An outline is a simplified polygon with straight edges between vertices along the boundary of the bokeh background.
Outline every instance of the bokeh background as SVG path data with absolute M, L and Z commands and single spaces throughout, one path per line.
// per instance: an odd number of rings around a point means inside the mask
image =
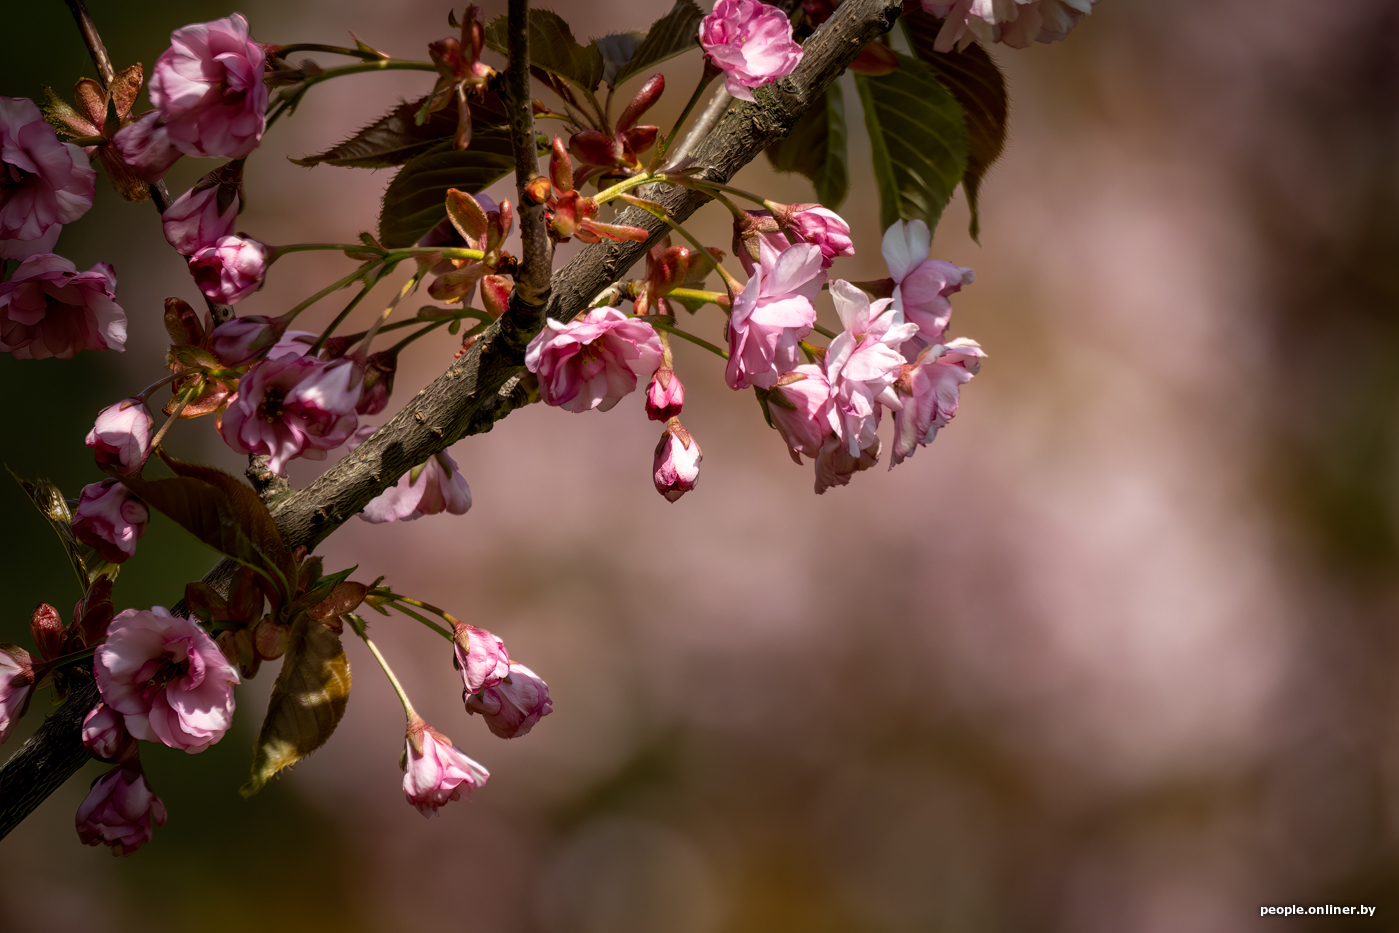
M 426 928 L 503 933 L 921 933 L 925 931 L 1208 931 L 1399 927 L 1395 641 L 1399 410 L 1399 7 L 1390 0 L 1105 0 L 1063 45 L 994 50 L 1014 96 L 1008 152 L 985 184 L 981 244 L 971 241 L 960 196 L 937 231 L 933 254 L 976 269 L 978 281 L 955 298 L 954 333 L 978 338 L 991 355 L 954 424 L 897 471 L 874 470 L 819 498 L 747 395 L 726 390 L 718 360 L 680 344 L 676 363 L 690 396 L 683 418 L 706 452 L 700 488 L 672 506 L 651 489 L 651 453 L 658 433 L 634 395 L 605 415 L 532 408 L 453 448 L 476 496 L 470 514 L 381 527 L 352 521 L 323 546 L 327 567 L 351 566 L 491 629 L 550 683 L 556 711 L 524 739 L 503 743 L 466 715 L 444 643 L 409 620 L 371 616 L 374 633 L 427 719 L 492 769 L 490 785 L 427 822 L 401 799 L 401 712 L 362 644 L 349 645 L 357 689 L 333 741 L 249 802 L 237 797 L 273 669 L 240 690 L 237 726 L 223 743 L 196 757 L 151 747 L 142 756 L 171 817 L 149 846 L 125 860 L 77 844 L 71 817 L 101 767 L 91 763 L 0 845 L 0 929 L 47 931 L 381 931 Z M 112 261 L 133 335 L 126 354 L 0 364 L 5 464 L 76 490 L 99 477 L 81 445 L 95 411 L 159 376 L 164 296 L 198 297 L 147 205 L 125 205 L 100 181 L 96 207 L 58 246 L 81 267 Z M 426 74 L 351 77 L 317 87 L 250 162 L 243 229 L 266 242 L 343 241 L 372 226 L 388 172 L 292 166 L 425 86 Z M 244 0 L 259 40 L 344 42 L 347 28 L 395 56 L 419 58 L 446 30 L 444 4 Z M 42 599 L 66 608 L 77 595 L 57 545 L 13 486 L 0 492 L 4 537 L 0 640 L 25 642 L 28 613 Z M 63 91 L 93 69 L 60 2 L 7 8 L 0 44 L 0 94 L 36 96 L 45 82 Z M 169 604 L 212 563 L 211 553 L 159 518 L 117 585 L 119 606 Z M 156 60 L 172 28 L 232 12 L 213 2 L 91 3 L 117 65 Z M 856 229 L 858 254 L 834 271 L 853 280 L 882 276 L 876 196 L 852 87 L 853 189 L 841 212 Z M 239 312 L 275 314 L 342 274 L 347 261 L 329 253 L 286 257 Z M 662 8 L 639 0 L 555 3 L 581 37 L 646 26 Z M 398 379 L 400 404 L 447 363 L 453 338 L 415 344 Z M 1375 919 L 1258 920 L 1260 904 L 1376 904 Z M 238 471 L 240 462 L 201 421 L 175 432 L 176 451 Z M 664 66 L 671 87 L 654 122 L 669 126 L 700 68 L 694 53 Z M 752 165 L 738 182 L 792 202 L 811 198 L 806 182 Z M 708 243 L 728 244 L 726 214 L 709 208 L 693 226 Z M 41 696 L 5 751 L 17 747 L 49 707 Z M 169 179 L 180 192 L 207 166 L 185 163 Z M 713 339 L 722 327 L 712 307 L 693 326 Z M 320 467 L 296 464 L 298 486 Z

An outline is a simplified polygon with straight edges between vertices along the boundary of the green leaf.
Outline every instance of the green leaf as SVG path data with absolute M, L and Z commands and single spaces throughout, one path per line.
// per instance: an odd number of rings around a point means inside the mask
M 529 40 L 531 65 L 560 76 L 588 92 L 595 90 L 601 81 L 604 67 L 603 55 L 595 42 L 581 47 L 575 39 L 568 24 L 558 14 L 542 9 L 529 9 Z M 485 42 L 488 47 L 508 57 L 507 36 L 507 17 L 501 14 L 485 27 Z
M 615 87 L 659 63 L 694 48 L 698 47 L 697 33 L 703 14 L 692 0 L 678 0 L 667 14 L 652 24 L 639 46 L 627 61 L 616 71 L 615 78 L 608 82 L 610 87 Z
M 901 219 L 921 219 L 933 230 L 967 167 L 968 136 L 960 105 L 921 60 L 897 53 L 898 69 L 885 76 L 854 75 L 864 108 L 866 125 L 871 138 L 873 167 L 881 199 L 881 225 L 886 227 Z
M 1008 118 L 1008 97 L 1004 78 L 996 64 L 979 44 L 973 43 L 961 52 L 938 53 L 933 49 L 941 21 L 915 7 L 904 14 L 902 21 L 913 52 L 927 65 L 962 106 L 969 140 L 967 166 L 962 182 L 971 212 L 970 232 L 974 239 L 979 236 L 978 193 L 983 177 L 1002 152 L 1006 138 Z
M 136 476 L 118 477 L 120 482 L 151 507 L 163 513 L 210 547 L 266 576 L 288 600 L 293 596 L 292 587 L 297 575 L 290 551 L 284 543 L 268 510 L 254 490 L 236 478 L 212 467 L 184 463 L 162 455 L 168 466 L 177 473 L 175 477 L 151 480 Z
M 258 792 L 273 775 L 295 763 L 323 745 L 333 733 L 344 713 L 351 687 L 350 667 L 338 634 L 303 613 L 297 615 L 290 628 L 286 653 L 272 693 L 256 746 L 250 779 L 239 791 L 246 798 Z
M 603 57 L 604 63 L 602 82 L 614 88 L 618 83 L 617 74 L 635 55 L 636 51 L 647 37 L 647 33 L 639 31 L 609 34 L 594 40 Z
M 448 140 L 413 158 L 400 170 L 385 192 L 379 222 L 380 242 L 389 249 L 411 246 L 424 234 L 446 217 L 445 197 L 448 189 L 456 188 L 474 195 L 514 170 L 514 162 L 508 129 L 498 127 L 474 135 L 470 148 L 457 151 Z
M 843 202 L 849 188 L 847 135 L 843 94 L 837 82 L 828 86 L 824 106 L 813 107 L 794 126 L 789 135 L 765 150 L 775 169 L 781 172 L 797 172 L 811 180 L 815 187 L 817 200 L 823 205 L 834 210 Z

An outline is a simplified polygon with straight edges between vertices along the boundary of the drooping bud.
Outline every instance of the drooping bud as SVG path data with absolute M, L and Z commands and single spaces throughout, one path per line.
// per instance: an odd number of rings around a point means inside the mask
M 674 502 L 697 485 L 702 454 L 698 444 L 676 418 L 672 417 L 666 425 L 666 430 L 656 448 L 654 462 L 654 480 L 656 488 L 668 501 Z
M 509 657 L 502 640 L 492 633 L 474 626 L 458 622 L 454 627 L 454 665 L 461 674 L 464 685 L 464 694 L 472 694 L 501 683 L 510 673 Z
M 508 676 L 496 685 L 466 696 L 465 703 L 468 712 L 482 715 L 492 733 L 502 738 L 510 739 L 525 735 L 544 716 L 552 712 L 552 704 L 546 683 L 530 669 L 516 662 L 510 662 Z
M 117 856 L 133 853 L 152 838 L 152 825 L 164 825 L 167 815 L 163 803 L 152 791 L 137 759 L 133 759 L 113 769 L 93 783 L 92 789 L 77 811 L 75 822 L 80 840 L 87 845 L 107 844 Z
M 684 390 L 681 381 L 671 368 L 663 366 L 655 372 L 648 386 L 645 407 L 646 412 L 651 421 L 666 422 L 680 414 L 684 403 Z
M 153 420 L 140 397 L 132 397 L 105 408 L 99 413 L 85 441 L 86 446 L 93 450 L 96 461 L 100 466 L 107 466 L 122 474 L 129 474 L 140 469 L 148 454 L 153 433 Z
M 362 395 L 356 409 L 357 414 L 364 415 L 377 414 L 385 409 L 392 391 L 398 361 L 397 352 L 389 349 L 371 354 L 366 361 Z
M 88 713 L 84 721 L 81 734 L 83 744 L 92 756 L 101 760 L 109 761 L 117 757 L 129 740 L 129 735 L 124 725 L 123 717 L 109 706 L 100 702 L 95 708 Z
M 43 658 L 50 659 L 58 657 L 61 653 L 65 626 L 55 608 L 43 602 L 31 613 L 31 635 Z

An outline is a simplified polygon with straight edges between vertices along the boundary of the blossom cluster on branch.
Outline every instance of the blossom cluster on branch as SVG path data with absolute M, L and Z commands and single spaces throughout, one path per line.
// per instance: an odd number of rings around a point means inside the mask
M 490 772 L 422 718 L 370 634 L 365 609 L 422 623 L 451 643 L 465 711 L 502 739 L 525 736 L 554 706 L 545 680 L 509 654 L 498 636 L 376 581 L 358 582 L 284 539 L 267 501 L 236 477 L 170 457 L 161 443 L 175 425 L 208 416 L 225 445 L 250 457 L 250 475 L 284 476 L 289 462 L 354 450 L 384 429 L 364 422 L 389 408 L 399 365 L 415 341 L 444 327 L 462 339 L 456 356 L 479 351 L 555 243 L 648 243 L 643 274 L 592 294 L 584 314 L 534 324 L 515 365 L 526 398 L 577 413 L 609 410 L 641 388 L 646 417 L 663 425 L 651 468 L 656 491 L 673 503 L 696 488 L 703 453 L 681 420 L 687 397 L 670 344 L 681 338 L 714 353 L 712 377 L 756 394 L 762 414 L 798 464 L 811 459 L 819 494 L 879 462 L 884 414 L 892 416 L 890 468 L 929 444 L 953 417 L 985 354 L 974 340 L 950 335 L 952 296 L 974 281 L 972 270 L 930 256 L 935 217 L 890 200 L 880 248 L 889 276 L 859 283 L 834 276 L 840 262 L 869 248 L 830 203 L 784 204 L 716 180 L 676 141 L 709 84 L 722 74 L 724 93 L 759 108 L 776 82 L 798 78 L 810 36 L 831 21 L 839 2 L 810 0 L 791 12 L 753 0 L 719 0 L 708 15 L 682 0 L 653 26 L 647 43 L 577 43 L 560 17 L 515 2 L 509 17 L 483 24 L 474 5 L 447 20 L 457 33 L 429 44 L 427 61 L 394 59 L 367 45 L 259 44 L 241 14 L 176 29 L 146 83 L 151 109 L 136 110 L 146 71 L 139 64 L 78 82 L 72 105 L 50 90 L 43 108 L 24 98 L 0 98 L 0 350 L 20 361 L 125 347 L 127 315 L 116 302 L 116 273 L 104 262 L 83 273 L 54 251 L 61 229 L 92 207 L 97 163 L 124 199 L 142 201 L 181 158 L 227 159 L 162 209 L 161 228 L 209 310 L 169 297 L 161 317 L 169 344 L 158 379 L 98 412 L 85 443 L 107 477 L 68 501 L 49 484 L 24 484 L 66 546 L 84 592 L 69 619 L 42 603 L 30 621 L 36 651 L 0 644 L 0 742 L 7 737 L 39 687 L 74 696 L 89 668 L 101 701 L 85 713 L 81 739 L 90 756 L 111 763 L 76 814 L 80 840 L 125 854 L 140 848 L 168 815 L 140 768 L 141 741 L 198 753 L 224 738 L 232 723 L 236 688 L 269 661 L 281 661 L 244 795 L 327 741 L 342 716 L 352 680 L 342 640 L 347 625 L 383 669 L 405 710 L 403 793 L 424 816 L 486 784 Z M 347 242 L 271 245 L 239 231 L 245 163 L 318 82 L 392 67 L 434 74 L 432 88 L 328 152 L 297 162 L 400 168 L 385 198 L 378 230 Z M 164 514 L 237 566 L 217 583 L 187 583 L 182 607 L 116 608 L 111 592 L 120 565 L 135 557 L 153 509 Z M 912 41 L 925 59 L 971 42 L 1061 38 L 1094 0 L 922 2 L 922 13 L 938 17 L 937 53 Z M 473 495 L 445 440 L 424 462 L 379 482 L 359 517 L 373 524 L 468 512 Z M 306 250 L 337 250 L 354 264 L 344 276 L 276 315 L 231 313 L 261 288 L 272 265 Z M 664 59 L 698 46 L 705 68 L 671 130 L 641 122 L 666 92 L 663 75 L 649 74 L 613 121 L 611 93 Z M 734 225 L 728 250 L 700 243 L 653 195 L 659 188 L 685 188 L 727 209 Z M 843 59 L 866 81 L 927 81 L 938 61 L 908 58 L 878 38 Z M 487 46 L 521 64 L 513 44 L 528 28 L 541 43 L 528 66 L 558 103 L 519 98 L 481 57 Z M 527 129 L 515 136 L 517 202 L 485 196 L 513 118 Z M 970 122 L 948 125 L 950 166 L 973 197 L 980 170 L 966 159 Z M 353 296 L 319 333 L 292 327 L 306 309 L 348 289 Z M 350 324 L 373 288 L 397 275 L 398 288 L 385 308 Z M 560 121 L 569 131 L 536 149 L 533 119 Z M 329 68 L 290 56 L 306 50 L 352 58 L 352 64 Z M 633 207 L 667 226 L 668 237 L 623 220 Z M 90 44 L 97 33 L 80 0 L 70 3 Z M 399 311 L 420 286 L 439 304 Z M 828 293 L 840 329 L 828 330 L 817 320 Z M 525 259 L 504 249 L 519 217 Z M 547 153 L 547 174 L 524 168 Z M 917 203 L 947 202 L 949 189 Z

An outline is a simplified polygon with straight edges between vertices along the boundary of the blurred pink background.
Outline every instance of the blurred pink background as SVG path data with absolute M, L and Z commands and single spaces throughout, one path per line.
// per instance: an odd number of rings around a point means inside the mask
M 960 194 L 938 227 L 932 255 L 976 269 L 977 281 L 954 298 L 953 334 L 978 338 L 991 357 L 936 443 L 890 473 L 882 466 L 819 498 L 747 394 L 727 390 L 718 360 L 677 340 L 677 367 L 689 394 L 683 420 L 705 450 L 700 488 L 671 506 L 650 485 L 657 430 L 635 394 L 604 415 L 532 407 L 452 449 L 475 494 L 471 513 L 395 525 L 348 524 L 322 547 L 328 569 L 350 566 L 492 630 L 551 686 L 555 711 L 523 739 L 503 743 L 465 714 L 445 644 L 408 619 L 370 616 L 372 631 L 427 719 L 492 770 L 490 785 L 426 822 L 401 799 L 401 710 L 362 644 L 349 644 L 357 689 L 333 741 L 248 803 L 236 799 L 272 670 L 240 691 L 240 725 L 216 764 L 171 753 L 147 755 L 154 786 L 188 785 L 150 847 L 121 862 L 76 844 L 71 816 L 98 766 L 69 782 L 0 847 L 0 926 L 25 930 L 444 929 L 508 933 L 1048 931 L 1174 933 L 1306 927 L 1306 922 L 1257 917 L 1261 904 L 1379 904 L 1366 929 L 1396 929 L 1395 581 L 1396 299 L 1399 295 L 1399 7 L 1385 1 L 1103 0 L 1063 45 L 995 49 L 1014 102 L 1008 151 L 983 186 L 982 244 L 972 243 Z M 372 226 L 389 172 L 296 167 L 282 159 L 321 150 L 428 83 L 426 74 L 349 77 L 317 87 L 249 163 L 243 230 L 267 242 L 344 241 Z M 156 312 L 166 294 L 197 298 L 145 208 L 108 202 L 92 222 L 143 233 L 106 239 L 133 325 L 115 394 L 149 382 L 165 343 Z M 243 4 L 259 40 L 343 42 L 346 28 L 393 55 L 416 58 L 447 30 L 441 3 L 300 2 Z M 832 270 L 846 279 L 880 278 L 878 207 L 856 95 L 845 77 L 854 187 L 840 212 L 856 230 L 857 256 Z M 285 257 L 239 313 L 278 313 L 348 268 L 335 253 Z M 647 25 L 663 7 L 635 2 L 555 3 L 580 38 Z M 446 365 L 456 341 L 445 333 L 406 354 L 394 398 L 401 405 Z M 657 124 L 669 127 L 701 67 L 695 53 L 670 61 Z M 736 182 L 784 201 L 810 200 L 810 185 L 756 162 Z M 238 470 L 239 462 L 200 421 L 180 431 L 185 452 Z M 712 206 L 692 226 L 703 241 L 728 248 L 728 215 Z M 723 324 L 711 306 L 692 328 L 717 342 Z M 303 485 L 321 467 L 299 462 L 291 478 Z

